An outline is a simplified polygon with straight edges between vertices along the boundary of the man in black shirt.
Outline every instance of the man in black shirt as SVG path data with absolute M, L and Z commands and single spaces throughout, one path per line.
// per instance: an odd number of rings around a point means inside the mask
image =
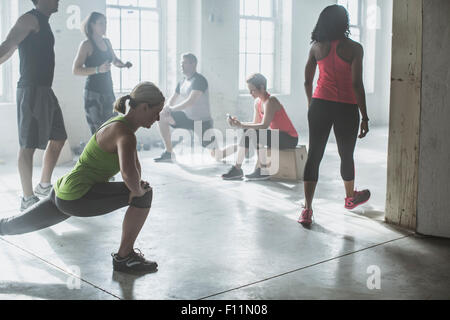
M 7 39 L 0 45 L 0 65 L 10 58 L 17 48 L 19 49 L 20 65 L 20 77 L 17 90 L 18 124 L 20 149 L 18 159 L 18 164 L 23 192 L 21 204 L 21 212 L 40 200 L 36 195 L 47 196 L 52 189 L 51 176 L 67 136 L 60 106 L 51 88 L 54 74 L 55 62 L 54 44 L 55 40 L 48 20 L 52 14 L 58 11 L 59 0 L 32 0 L 36 8 L 28 12 L 20 17 L 8 35 Z M 32 183 L 33 156 L 36 148 L 45 150 L 42 174 L 40 182 L 33 192 Z

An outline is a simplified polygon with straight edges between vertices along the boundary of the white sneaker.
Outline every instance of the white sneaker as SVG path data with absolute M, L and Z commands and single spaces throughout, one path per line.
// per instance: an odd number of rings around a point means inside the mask
M 42 187 L 42 186 L 40 183 L 35 187 L 34 192 L 35 194 L 40 197 L 47 197 L 50 193 L 52 189 L 52 185 L 50 185 L 47 187 Z
M 27 209 L 35 204 L 41 200 L 36 196 L 34 194 L 32 197 L 27 200 L 25 200 L 22 196 L 21 201 L 21 206 L 20 211 L 23 211 Z

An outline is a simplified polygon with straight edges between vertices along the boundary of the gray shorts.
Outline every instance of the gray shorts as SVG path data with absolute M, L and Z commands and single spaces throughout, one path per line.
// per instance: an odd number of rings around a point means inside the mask
M 52 89 L 48 87 L 35 87 L 17 88 L 17 113 L 19 140 L 19 144 L 22 149 L 46 149 L 49 140 L 65 141 L 67 137 L 61 109 Z

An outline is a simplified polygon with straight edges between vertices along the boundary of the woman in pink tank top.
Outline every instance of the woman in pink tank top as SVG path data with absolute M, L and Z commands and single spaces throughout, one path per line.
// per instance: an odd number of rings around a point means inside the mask
M 305 168 L 304 177 L 305 207 L 300 216 L 298 222 L 305 226 L 309 226 L 312 222 L 312 202 L 318 179 L 320 165 L 331 130 L 333 127 L 341 161 L 341 174 L 346 191 L 345 208 L 352 209 L 368 201 L 370 197 L 370 190 L 355 191 L 354 186 L 355 173 L 353 156 L 360 127 L 359 138 L 364 138 L 369 130 L 364 87 L 362 78 L 363 58 L 363 49 L 360 44 L 349 39 L 349 19 L 347 10 L 343 7 L 338 5 L 333 5 L 323 9 L 312 35 L 312 45 L 305 71 L 305 88 L 308 101 L 309 145 L 308 158 Z M 317 66 L 319 67 L 319 77 L 316 88 L 313 94 L 313 81 Z M 362 117 L 361 126 L 359 112 Z
M 261 148 L 266 145 L 268 148 L 291 149 L 296 147 L 298 143 L 298 134 L 296 130 L 283 107 L 276 97 L 272 97 L 267 91 L 267 79 L 261 74 L 257 73 L 248 78 L 247 82 L 250 93 L 255 100 L 254 109 L 254 118 L 252 122 L 242 123 L 236 118 L 229 118 L 229 124 L 235 128 L 244 129 L 246 133 L 240 144 L 236 165 L 231 168 L 228 173 L 221 176 L 225 180 L 232 180 L 241 179 L 244 175 L 241 167 L 244 160 L 246 150 L 250 148 L 250 142 L 258 151 L 258 160 L 254 172 L 246 177 L 249 180 L 267 180 L 271 176 L 264 170 L 268 165 L 265 156 L 265 151 Z M 279 130 L 279 141 L 274 141 L 272 135 L 273 130 Z M 260 136 L 265 137 L 260 141 Z

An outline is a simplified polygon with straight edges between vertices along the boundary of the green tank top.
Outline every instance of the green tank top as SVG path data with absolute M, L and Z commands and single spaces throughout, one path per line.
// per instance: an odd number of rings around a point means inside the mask
M 72 171 L 58 180 L 54 187 L 55 191 L 57 197 L 63 200 L 76 200 L 81 198 L 91 189 L 94 184 L 107 182 L 120 171 L 119 159 L 117 154 L 109 153 L 102 150 L 99 146 L 96 140 L 96 134 L 94 134 L 89 141 Z M 122 115 L 109 120 L 100 127 L 97 132 L 107 125 L 113 122 L 122 122 L 128 126 L 130 125 Z

